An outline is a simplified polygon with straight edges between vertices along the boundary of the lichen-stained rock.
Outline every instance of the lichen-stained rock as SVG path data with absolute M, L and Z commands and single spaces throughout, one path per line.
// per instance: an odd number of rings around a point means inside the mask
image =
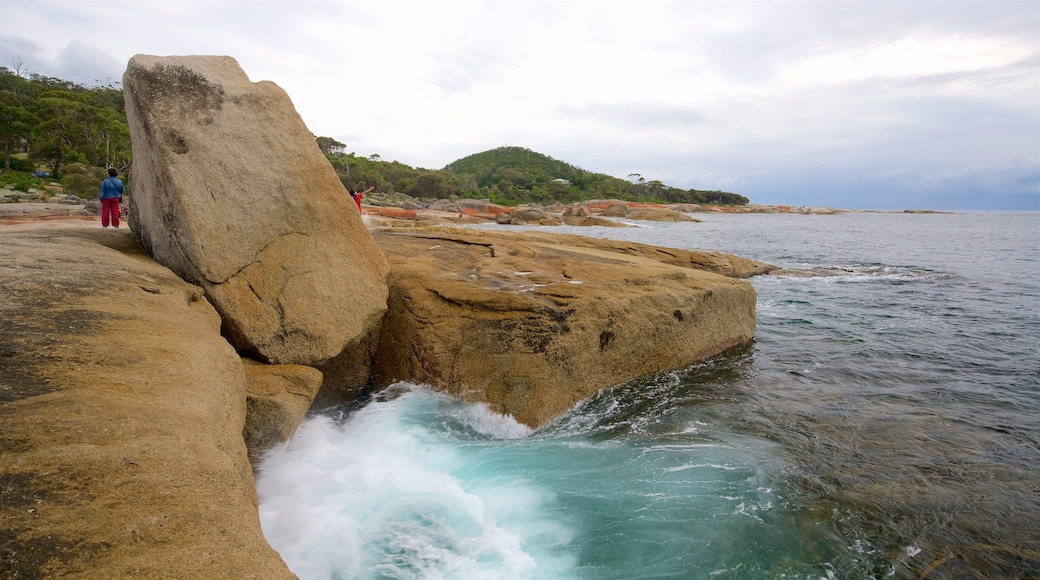
M 756 294 L 749 283 L 609 248 L 611 242 L 581 244 L 567 243 L 577 236 L 429 228 L 381 230 L 373 235 L 391 264 L 389 305 L 372 371 L 378 385 L 387 385 L 399 379 L 425 383 L 469 400 L 486 401 L 495 410 L 532 426 L 541 425 L 600 389 L 653 372 L 679 368 L 750 340 L 754 334 Z
M 377 328 L 386 308 L 386 262 L 364 226 L 356 208 L 284 91 L 269 81 L 251 82 L 233 58 L 224 56 L 135 56 L 130 60 L 122 81 L 134 155 L 132 203 L 129 217 L 139 242 L 157 261 L 203 289 L 224 320 L 223 333 L 239 352 L 265 362 L 317 365 L 336 357 L 345 346 Z
M 252 464 L 256 466 L 264 451 L 278 444 L 288 441 L 309 409 L 314 398 L 322 384 L 322 373 L 311 367 L 290 364 L 272 365 L 260 363 L 247 359 L 242 359 L 246 379 L 247 411 L 243 433 L 243 438 Z
M 220 319 L 199 290 L 148 258 L 126 230 L 80 229 L 0 232 L 0 376 L 0 578 L 295 578 L 275 551 L 268 546 L 260 527 L 253 477 L 242 435 L 246 412 L 246 382 L 238 354 L 219 334 Z
M 624 217 L 631 220 L 670 222 L 699 222 L 701 221 L 684 213 L 672 210 L 659 208 L 635 208 L 629 210 Z

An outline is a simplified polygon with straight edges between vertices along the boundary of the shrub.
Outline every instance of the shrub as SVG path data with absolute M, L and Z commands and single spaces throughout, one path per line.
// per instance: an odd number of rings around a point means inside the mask
M 38 188 L 42 186 L 42 180 L 29 173 L 21 171 L 11 171 L 0 174 L 0 186 L 4 186 L 13 190 L 24 191 L 34 188 Z
M 16 157 L 12 157 L 10 160 L 11 171 L 32 172 L 34 168 L 32 163 L 26 159 Z

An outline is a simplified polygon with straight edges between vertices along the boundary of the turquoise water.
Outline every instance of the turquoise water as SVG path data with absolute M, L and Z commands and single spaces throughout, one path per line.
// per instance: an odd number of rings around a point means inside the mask
M 1040 577 L 1040 250 L 1040 213 L 974 213 L 970 214 L 893 214 L 705 216 L 700 224 L 648 224 L 627 230 L 548 228 L 675 247 L 721 250 L 778 264 L 793 274 L 755 278 L 759 324 L 754 342 L 704 363 L 608 389 L 539 431 L 409 384 L 357 406 L 308 419 L 290 444 L 267 455 L 258 478 L 262 524 L 270 542 L 302 578 L 992 578 Z

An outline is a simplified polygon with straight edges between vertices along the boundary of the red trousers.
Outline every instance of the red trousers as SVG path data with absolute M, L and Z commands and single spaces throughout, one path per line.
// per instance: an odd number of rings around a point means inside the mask
M 101 216 L 102 226 L 107 227 L 110 223 L 115 227 L 119 227 L 120 221 L 120 198 L 108 198 L 101 200 Z

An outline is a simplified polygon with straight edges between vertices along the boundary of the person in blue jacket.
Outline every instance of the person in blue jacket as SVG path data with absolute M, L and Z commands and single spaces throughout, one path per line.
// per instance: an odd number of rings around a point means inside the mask
M 109 168 L 108 173 L 109 177 L 104 180 L 101 185 L 99 195 L 99 199 L 101 203 L 101 219 L 103 228 L 107 228 L 110 224 L 118 230 L 120 221 L 120 205 L 122 201 L 122 195 L 124 192 L 124 186 L 121 180 L 117 178 L 118 173 L 115 168 Z

